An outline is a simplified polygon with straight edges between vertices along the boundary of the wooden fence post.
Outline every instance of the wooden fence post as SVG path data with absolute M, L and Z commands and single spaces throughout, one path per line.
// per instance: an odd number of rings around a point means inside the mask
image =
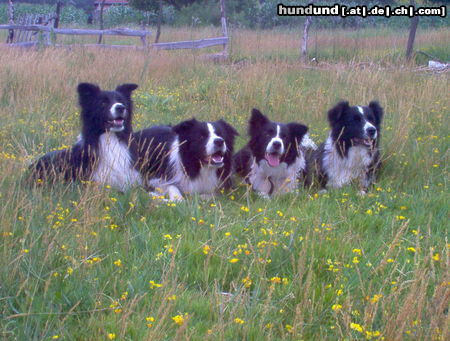
M 406 51 L 406 62 L 410 63 L 413 54 L 413 50 L 415 38 L 416 33 L 419 22 L 419 16 L 415 16 L 411 18 L 411 22 L 409 34 Z M 414 7 L 415 7 L 416 4 L 414 0 L 410 0 L 410 5 Z
M 56 3 L 56 8 L 55 12 L 56 16 L 55 18 L 53 27 L 56 28 L 60 27 L 59 26 L 60 18 L 60 14 L 62 6 L 62 4 L 61 0 L 58 0 L 57 5 Z
M 13 0 L 9 0 L 9 24 L 12 25 L 14 24 L 14 5 Z M 6 43 L 13 43 L 14 37 L 14 30 L 10 29 L 8 32 L 7 40 Z
M 222 30 L 223 36 L 228 38 L 228 34 L 226 18 L 225 5 L 225 0 L 220 0 L 221 20 Z M 227 39 L 227 41 L 223 46 L 223 52 L 227 57 L 228 55 L 228 45 L 229 41 Z
M 104 29 L 103 20 L 103 15 L 104 5 L 106 0 L 102 0 L 102 3 L 100 5 L 100 17 L 99 15 L 100 30 L 102 30 Z M 98 44 L 101 44 L 102 42 L 103 35 L 101 34 L 99 35 Z
M 308 61 L 307 60 L 308 44 L 309 31 L 312 20 L 312 18 L 311 16 L 307 16 L 304 26 L 303 36 L 301 48 L 301 54 L 300 59 L 304 62 Z
M 158 12 L 157 25 L 157 29 L 154 43 L 158 43 L 160 38 L 162 21 L 163 15 L 163 0 L 158 0 Z

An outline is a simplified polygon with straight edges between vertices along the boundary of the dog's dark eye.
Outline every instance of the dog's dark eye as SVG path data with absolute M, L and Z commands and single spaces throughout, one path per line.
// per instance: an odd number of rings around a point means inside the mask
M 368 120 L 373 122 L 374 121 L 374 117 L 371 115 L 370 114 L 367 118 Z
M 282 133 L 281 132 L 280 136 L 283 140 L 284 139 L 288 136 L 286 134 Z
M 108 104 L 108 100 L 104 99 L 101 101 L 101 106 L 104 107 L 106 107 Z
M 361 122 L 362 118 L 360 115 L 355 115 L 354 117 L 354 121 L 357 122 Z

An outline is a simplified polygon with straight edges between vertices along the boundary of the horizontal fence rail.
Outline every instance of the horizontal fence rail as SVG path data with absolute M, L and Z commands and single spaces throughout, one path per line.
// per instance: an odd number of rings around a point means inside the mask
M 150 31 L 141 30 L 121 29 L 93 30 L 95 29 L 78 29 L 54 28 L 42 25 L 0 25 L 0 29 L 8 29 L 28 31 L 35 31 L 52 32 L 56 34 L 71 35 L 110 35 L 127 36 L 146 37 L 151 35 Z
M 224 45 L 228 43 L 228 37 L 220 37 L 216 38 L 210 38 L 197 40 L 187 41 L 172 42 L 151 44 L 153 47 L 159 50 L 163 50 L 186 49 L 197 49 L 209 47 L 219 45 Z
M 172 42 L 167 42 L 151 44 L 147 44 L 147 37 L 151 35 L 151 31 L 142 30 L 120 29 L 108 29 L 104 30 L 88 29 L 79 29 L 57 28 L 41 25 L 20 25 L 11 24 L 7 25 L 0 25 L 0 29 L 26 31 L 43 32 L 47 37 L 46 41 L 43 45 L 58 47 L 63 47 L 66 45 L 56 44 L 50 41 L 50 34 L 75 35 L 85 36 L 90 35 L 102 35 L 125 36 L 129 36 L 140 37 L 144 48 L 150 45 L 152 47 L 158 50 L 194 49 L 198 49 L 221 45 L 225 46 L 229 43 L 229 38 L 225 36 L 221 37 L 208 38 L 196 40 Z M 99 47 L 124 48 L 122 49 L 139 48 L 133 45 L 114 45 L 92 44 L 83 44 L 83 46 L 92 47 L 96 46 Z M 22 42 L 9 44 L 13 46 L 32 47 L 39 43 L 35 41 L 31 42 Z

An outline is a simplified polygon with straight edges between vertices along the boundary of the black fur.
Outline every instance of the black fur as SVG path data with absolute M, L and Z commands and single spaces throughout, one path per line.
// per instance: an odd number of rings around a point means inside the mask
M 257 109 L 252 109 L 251 116 L 249 122 L 248 132 L 250 139 L 248 143 L 245 147 L 235 154 L 234 159 L 235 172 L 242 177 L 247 177 L 250 171 L 252 157 L 254 157 L 258 163 L 265 158 L 267 144 L 277 135 L 277 125 L 280 125 L 280 137 L 283 141 L 285 148 L 285 153 L 280 158 L 280 163 L 285 162 L 288 166 L 292 164 L 299 155 L 298 147 L 303 137 L 309 131 L 307 126 L 297 123 L 290 123 L 286 124 L 274 122 L 270 120 Z
M 170 183 L 174 180 L 175 172 L 174 166 L 170 161 L 170 155 L 174 153 L 173 146 L 174 141 L 178 138 L 179 147 L 178 152 L 178 158 L 189 182 L 199 178 L 202 167 L 205 167 L 208 156 L 206 151 L 206 147 L 210 134 L 207 124 L 208 122 L 202 122 L 192 118 L 192 119 L 184 121 L 174 126 L 156 126 L 134 133 L 131 146 L 138 157 L 137 167 L 144 176 L 147 182 L 157 179 L 163 182 Z M 214 122 L 209 122 L 214 128 L 216 135 L 224 140 L 226 147 L 226 151 L 223 156 L 223 166 L 217 168 L 216 172 L 222 186 L 226 188 L 231 187 L 231 182 L 230 175 L 235 136 L 239 135 L 233 127 L 223 120 L 219 120 Z
M 276 154 L 279 158 L 279 164 L 285 163 L 289 167 L 295 162 L 302 152 L 300 149 L 301 142 L 308 130 L 306 126 L 295 122 L 286 124 L 274 122 L 261 113 L 258 109 L 253 109 L 249 120 L 248 133 L 250 137 L 248 144 L 237 153 L 233 159 L 234 171 L 249 182 L 249 176 L 254 159 L 258 165 L 259 163 L 266 158 L 273 139 L 277 137 L 277 125 L 279 128 L 279 132 L 278 136 L 282 143 L 281 145 L 284 150 L 283 154 Z
M 353 167 L 364 167 L 364 179 L 360 179 L 362 190 L 365 192 L 375 179 L 375 173 L 381 165 L 379 147 L 381 132 L 381 124 L 384 113 L 383 108 L 375 101 L 370 102 L 368 106 L 361 107 L 355 106 L 350 106 L 348 101 L 342 101 L 328 111 L 328 119 L 330 126 L 330 137 L 333 148 L 342 160 L 348 158 L 350 150 L 356 146 L 367 148 L 367 154 L 370 162 L 367 166 L 359 165 Z M 310 162 L 313 166 L 314 172 L 317 176 L 321 188 L 325 189 L 335 174 L 330 174 L 331 170 L 327 168 L 324 162 L 326 155 L 330 152 L 328 146 L 324 143 L 319 146 L 318 150 L 311 155 Z M 357 172 L 357 169 L 353 170 L 349 168 L 348 172 Z M 359 112 L 362 108 L 363 113 Z M 373 137 L 371 134 L 377 134 Z
M 132 91 L 139 87 L 135 84 L 123 84 L 119 86 L 113 91 L 105 91 L 100 89 L 97 85 L 88 83 L 80 83 L 77 88 L 81 110 L 80 118 L 81 124 L 81 139 L 70 148 L 50 152 L 44 155 L 31 166 L 32 176 L 35 180 L 39 179 L 46 182 L 51 182 L 61 180 L 69 181 L 78 180 L 89 180 L 96 163 L 97 155 L 98 142 L 101 135 L 112 128 L 111 123 L 112 117 L 110 112 L 111 106 L 117 103 L 122 103 L 126 110 L 122 116 L 117 118 L 123 118 L 123 130 L 115 133 L 119 140 L 128 142 L 132 131 L 132 117 L 133 109 L 131 97 Z

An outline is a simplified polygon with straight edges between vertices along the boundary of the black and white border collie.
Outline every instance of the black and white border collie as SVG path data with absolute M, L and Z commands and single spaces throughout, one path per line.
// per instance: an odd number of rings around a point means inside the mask
M 141 184 L 141 177 L 138 171 L 134 168 L 135 160 L 129 148 L 129 143 L 132 131 L 132 114 L 133 110 L 131 97 L 132 91 L 139 87 L 135 84 L 121 84 L 113 91 L 103 91 L 97 85 L 88 83 L 80 83 L 77 88 L 81 110 L 81 133 L 78 140 L 71 148 L 49 152 L 42 157 L 31 167 L 34 179 L 39 179 L 47 181 L 54 181 L 59 179 L 69 181 L 77 180 L 92 181 L 111 186 L 123 191 L 131 186 Z
M 212 195 L 218 188 L 231 188 L 231 171 L 234 140 L 238 133 L 234 128 L 223 120 L 212 122 L 201 122 L 194 118 L 182 122 L 174 126 L 157 126 L 148 128 L 134 134 L 132 146 L 138 156 L 137 166 L 144 177 L 145 183 L 155 195 L 167 194 L 170 201 L 182 200 L 184 194 L 198 194 L 208 196 Z
M 328 118 L 331 129 L 328 138 L 319 148 L 313 157 L 322 192 L 328 187 L 333 188 L 339 188 L 355 180 L 359 180 L 360 194 L 365 194 L 367 190 L 375 180 L 375 174 L 380 165 L 379 141 L 380 137 L 380 126 L 383 116 L 383 110 L 377 101 L 370 102 L 368 106 L 350 106 L 348 101 L 340 102 L 328 112 Z
M 298 185 L 298 180 L 306 171 L 306 166 L 304 152 L 303 148 L 317 148 L 307 134 L 308 128 L 304 125 L 297 123 L 290 123 L 286 124 L 274 122 L 261 113 L 258 109 L 253 109 L 251 115 L 248 132 L 250 137 L 249 143 L 234 156 L 234 168 L 235 172 L 246 180 L 258 194 L 266 198 L 272 195 L 283 193 L 290 192 L 296 189 Z

